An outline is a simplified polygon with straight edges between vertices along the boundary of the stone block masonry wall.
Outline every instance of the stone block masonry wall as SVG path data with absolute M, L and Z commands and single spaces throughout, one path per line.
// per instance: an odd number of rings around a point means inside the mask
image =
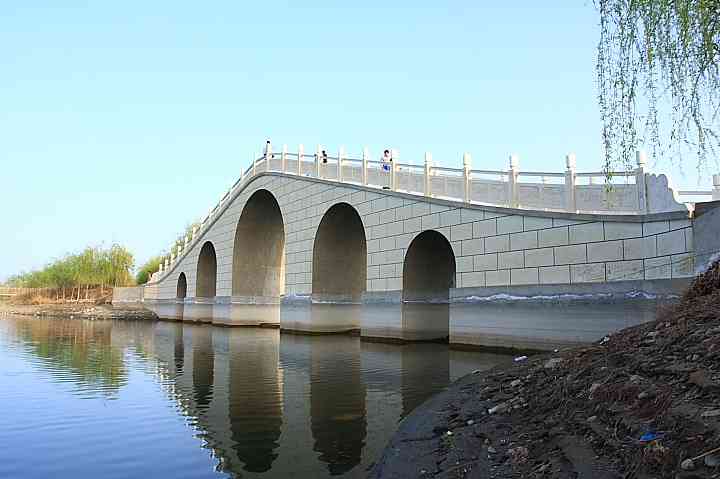
M 113 288 L 112 304 L 131 303 L 139 303 L 143 302 L 144 298 L 144 288 L 141 286 L 134 287 L 117 287 Z
M 200 249 L 207 240 L 213 242 L 217 255 L 217 295 L 220 301 L 231 296 L 233 247 L 236 227 L 246 201 L 257 189 L 268 189 L 280 204 L 285 230 L 285 295 L 309 295 L 312 289 L 312 264 L 315 233 L 325 212 L 336 203 L 348 203 L 358 211 L 364 226 L 367 243 L 367 293 L 371 295 L 402 290 L 403 263 L 407 249 L 416 235 L 428 228 L 440 232 L 451 243 L 456 259 L 456 288 L 589 283 L 686 277 L 693 274 L 693 242 L 691 222 L 680 213 L 627 217 L 532 212 L 494 207 L 464 207 L 457 203 L 314 179 L 272 173 L 257 176 L 216 216 L 211 225 L 160 281 L 146 288 L 146 298 L 175 299 L 178 275 L 182 272 L 186 274 L 188 298 L 195 296 L 197 260 Z

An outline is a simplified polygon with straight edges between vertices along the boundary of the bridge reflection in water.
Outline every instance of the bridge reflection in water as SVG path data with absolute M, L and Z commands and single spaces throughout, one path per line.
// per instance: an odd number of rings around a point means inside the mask
M 167 397 L 192 425 L 217 462 L 217 469 L 241 478 L 267 474 L 276 477 L 365 476 L 366 468 L 376 459 L 402 417 L 455 378 L 470 371 L 491 367 L 509 357 L 448 350 L 447 345 L 431 344 L 393 345 L 361 341 L 359 337 L 346 335 L 314 336 L 283 334 L 276 328 L 226 328 L 178 322 L 64 321 L 12 318 L 8 324 L 19 342 L 27 344 L 28 354 L 37 355 L 52 371 L 69 369 L 81 389 L 93 384 L 118 396 L 145 394 L 146 388 L 129 387 L 138 368 L 155 376 Z M 152 431 L 152 424 L 137 424 L 136 430 L 163 438 L 164 431 Z M 132 427 L 132 411 L 121 414 Z M 139 456 L 152 460 L 152 452 L 138 451 Z M 157 401 L 147 401 L 147 408 L 158 407 Z M 143 403 L 144 399 L 135 396 L 134 403 Z M 123 408 L 121 400 L 112 407 Z

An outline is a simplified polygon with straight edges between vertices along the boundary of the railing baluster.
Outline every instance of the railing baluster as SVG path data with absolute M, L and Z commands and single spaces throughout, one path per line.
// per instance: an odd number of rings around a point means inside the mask
M 427 197 L 432 197 L 431 184 L 432 154 L 429 152 L 425 152 L 424 169 L 424 195 Z
M 565 187 L 565 198 L 566 210 L 570 212 L 576 211 L 576 157 L 574 153 L 569 153 L 566 157 Z
M 363 148 L 362 163 L 362 171 L 361 175 L 362 179 L 362 184 L 367 186 L 368 182 L 368 171 L 369 151 L 367 147 Z
M 470 195 L 471 157 L 470 153 L 463 153 L 463 188 L 464 202 L 469 203 L 470 201 Z

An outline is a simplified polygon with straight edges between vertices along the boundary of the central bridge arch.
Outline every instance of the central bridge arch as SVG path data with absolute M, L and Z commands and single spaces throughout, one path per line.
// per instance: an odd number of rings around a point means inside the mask
M 446 237 L 435 230 L 426 230 L 416 236 L 410 244 L 404 259 L 403 269 L 402 314 L 402 325 L 404 338 L 411 340 L 446 340 L 449 336 L 449 290 L 455 287 L 456 264 L 454 252 Z
M 232 295 L 248 298 L 278 298 L 284 293 L 285 281 L 285 231 L 283 217 L 277 200 L 269 190 L 261 189 L 251 195 L 244 207 L 237 225 L 234 241 L 232 276 Z
M 324 215 L 317 229 L 313 246 L 312 287 L 313 298 L 335 301 L 344 301 L 359 302 L 366 288 L 367 268 L 367 245 L 363 223 L 356 209 L 347 203 L 339 203 L 332 206 Z

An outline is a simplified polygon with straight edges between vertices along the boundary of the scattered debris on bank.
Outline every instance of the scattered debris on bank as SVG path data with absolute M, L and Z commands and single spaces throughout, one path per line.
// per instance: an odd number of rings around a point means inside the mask
M 140 307 L 127 306 L 119 307 L 106 304 L 90 304 L 66 303 L 33 305 L 23 304 L 13 304 L 0 302 L 0 320 L 3 316 L 14 315 L 33 316 L 47 318 L 78 319 L 113 319 L 136 320 L 156 320 L 157 316 L 154 312 Z
M 720 263 L 716 262 L 708 271 L 697 277 L 678 304 L 660 313 L 656 321 L 621 331 L 587 347 L 571 349 L 537 357 L 520 358 L 509 368 L 466 377 L 407 418 L 370 475 L 379 478 L 401 477 L 644 478 L 720 478 Z

